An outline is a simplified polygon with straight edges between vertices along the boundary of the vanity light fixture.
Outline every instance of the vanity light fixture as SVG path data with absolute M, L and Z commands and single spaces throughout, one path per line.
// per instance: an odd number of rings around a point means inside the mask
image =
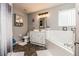
M 38 14 L 38 18 L 41 18 L 48 17 L 48 12 L 46 12 Z

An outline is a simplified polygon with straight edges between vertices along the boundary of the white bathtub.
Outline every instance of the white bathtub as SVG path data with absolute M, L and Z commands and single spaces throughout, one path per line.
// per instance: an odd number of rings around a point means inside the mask
M 46 36 L 47 40 L 51 42 L 52 43 L 53 43 L 62 48 L 63 48 L 69 52 L 69 53 L 74 54 L 74 43 L 73 45 L 74 40 L 74 36 L 73 31 L 66 31 L 54 30 L 47 30 L 46 32 Z

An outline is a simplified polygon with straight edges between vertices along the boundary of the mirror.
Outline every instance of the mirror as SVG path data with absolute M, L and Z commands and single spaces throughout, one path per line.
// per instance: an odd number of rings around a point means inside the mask
M 14 15 L 14 26 L 21 27 L 23 26 L 23 20 L 22 16 L 15 14 Z
M 40 18 L 39 21 L 39 29 L 43 29 L 46 28 L 47 24 L 46 17 L 42 18 Z

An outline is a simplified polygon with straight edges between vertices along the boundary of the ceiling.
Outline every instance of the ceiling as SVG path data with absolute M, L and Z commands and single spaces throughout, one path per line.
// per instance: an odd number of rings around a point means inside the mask
M 13 4 L 14 8 L 17 8 L 25 12 L 30 13 L 38 11 L 49 8 L 62 4 L 60 3 L 15 3 Z

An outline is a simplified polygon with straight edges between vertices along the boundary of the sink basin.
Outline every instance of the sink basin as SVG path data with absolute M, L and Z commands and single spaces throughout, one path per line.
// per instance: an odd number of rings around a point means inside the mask
M 45 31 L 45 29 L 34 29 L 34 31 L 39 31 L 37 32 L 41 31 Z

